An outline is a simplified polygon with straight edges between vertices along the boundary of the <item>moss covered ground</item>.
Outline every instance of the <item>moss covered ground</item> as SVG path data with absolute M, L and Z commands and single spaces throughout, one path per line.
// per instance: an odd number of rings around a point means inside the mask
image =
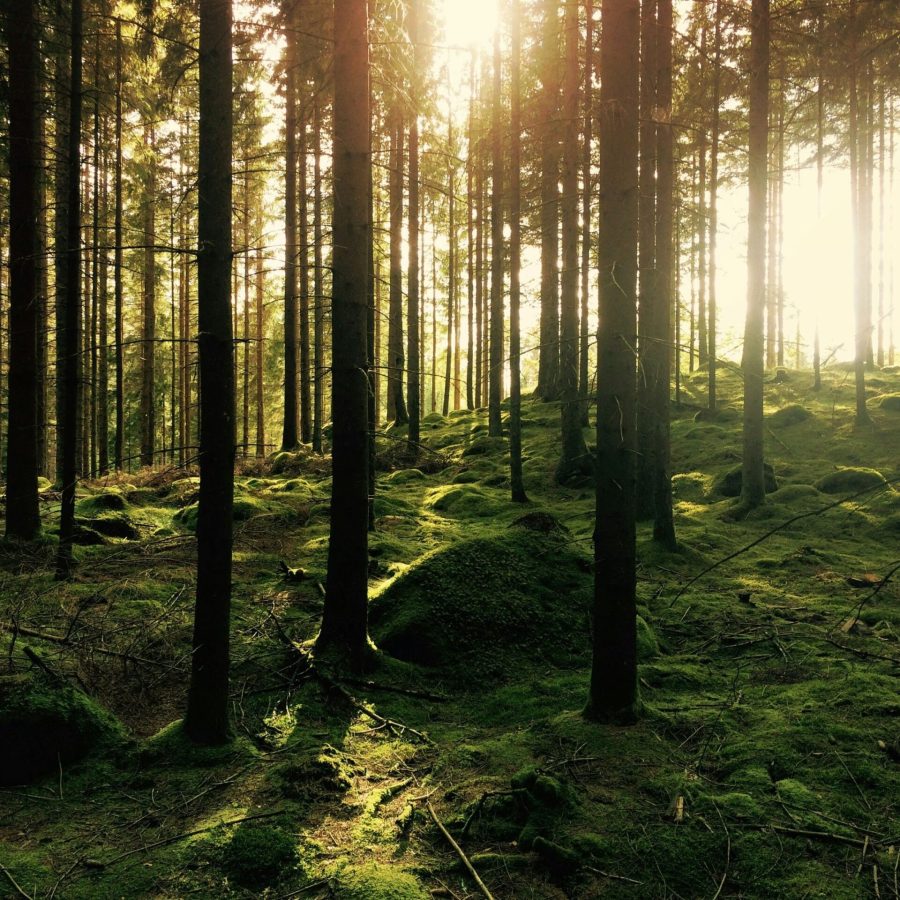
M 725 481 L 740 463 L 740 375 L 721 371 L 719 414 L 705 413 L 705 372 L 687 376 L 672 428 L 675 517 L 681 547 L 673 554 L 653 545 L 648 523 L 639 528 L 640 722 L 629 728 L 597 726 L 582 719 L 590 661 L 592 490 L 554 485 L 560 413 L 556 404 L 523 404 L 526 507 L 509 503 L 507 442 L 486 437 L 486 410 L 426 417 L 420 458 L 406 460 L 401 432 L 382 442 L 370 567 L 372 636 L 381 649 L 372 672 L 353 679 L 313 670 L 301 648 L 317 631 L 325 572 L 330 484 L 327 462 L 305 452 L 244 464 L 236 481 L 232 698 L 236 740 L 218 750 L 193 749 L 179 730 L 189 664 L 197 489 L 196 473 L 165 469 L 84 484 L 77 507 L 84 538 L 75 579 L 61 586 L 51 576 L 58 495 L 43 484 L 46 541 L 30 549 L 0 544 L 0 621 L 7 694 L 18 696 L 39 655 L 37 704 L 85 716 L 78 729 L 103 733 L 76 758 L 63 755 L 29 784 L 0 786 L 0 897 L 333 897 L 366 900 L 477 896 L 477 889 L 431 817 L 434 810 L 497 898 L 897 897 L 900 853 L 900 598 L 896 580 L 881 581 L 900 561 L 899 374 L 872 373 L 869 406 L 875 428 L 854 430 L 852 376 L 835 366 L 814 394 L 809 373 L 789 371 L 783 383 L 766 385 L 766 453 L 775 480 L 765 505 L 737 523 Z

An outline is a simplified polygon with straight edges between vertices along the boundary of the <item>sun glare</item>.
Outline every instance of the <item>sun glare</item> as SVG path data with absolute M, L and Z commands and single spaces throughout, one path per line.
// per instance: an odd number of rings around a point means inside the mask
M 445 41 L 450 46 L 466 48 L 476 48 L 491 43 L 499 20 L 498 0 L 442 0 L 442 5 Z

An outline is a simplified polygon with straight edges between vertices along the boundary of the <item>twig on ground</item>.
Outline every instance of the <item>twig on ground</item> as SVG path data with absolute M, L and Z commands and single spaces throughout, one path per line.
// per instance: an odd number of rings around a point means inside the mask
M 27 900 L 34 900 L 17 882 L 10 871 L 0 862 L 0 869 L 6 876 L 19 895 Z
M 465 853 L 443 824 L 437 815 L 430 801 L 426 801 L 426 806 L 434 822 L 444 837 L 454 850 L 484 896 L 488 900 L 494 900 L 493 896 L 488 888 L 482 880 Z
M 214 824 L 156 841 L 122 853 L 106 861 L 99 861 L 96 865 L 101 868 L 108 868 L 124 859 L 136 854 L 147 852 L 152 849 L 171 844 L 187 838 L 213 830 L 219 827 L 227 827 L 258 819 L 267 818 L 283 814 L 281 809 L 267 812 L 256 814 L 224 822 Z

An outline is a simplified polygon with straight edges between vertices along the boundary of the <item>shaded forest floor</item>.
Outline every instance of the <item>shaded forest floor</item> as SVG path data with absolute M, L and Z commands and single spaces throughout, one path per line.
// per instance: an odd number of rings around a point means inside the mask
M 186 745 L 178 728 L 189 666 L 197 479 L 179 471 L 158 471 L 86 484 L 77 508 L 84 541 L 76 578 L 63 586 L 52 580 L 53 537 L 34 551 L 0 547 L 0 624 L 4 631 L 0 703 L 23 687 L 36 655 L 47 671 L 27 678 L 35 703 L 53 707 L 75 682 L 93 699 L 78 712 L 92 721 L 94 752 L 82 761 L 32 759 L 47 772 L 31 785 L 0 787 L 0 897 L 278 897 L 403 898 L 479 896 L 434 818 L 450 829 L 496 898 L 900 897 L 899 579 L 881 581 L 900 561 L 900 481 L 900 469 L 900 374 L 875 372 L 868 381 L 874 429 L 853 430 L 851 374 L 834 366 L 816 395 L 808 373 L 788 372 L 785 383 L 767 385 L 766 453 L 778 484 L 765 506 L 741 522 L 731 522 L 733 471 L 740 463 L 739 376 L 722 371 L 719 415 L 703 414 L 704 374 L 689 378 L 673 423 L 673 466 L 679 553 L 659 551 L 644 524 L 639 531 L 640 679 L 644 716 L 633 728 L 599 727 L 581 719 L 588 679 L 593 495 L 590 485 L 554 486 L 560 412 L 554 404 L 524 404 L 526 507 L 509 504 L 505 442 L 487 438 L 486 411 L 427 416 L 419 467 L 404 462 L 402 434 L 388 434 L 380 449 L 376 532 L 371 539 L 372 635 L 383 652 L 365 679 L 343 679 L 310 664 L 304 645 L 317 631 L 325 571 L 329 482 L 327 463 L 301 452 L 246 466 L 236 481 L 233 706 L 237 740 L 226 749 L 199 751 Z M 48 488 L 42 507 L 51 532 L 59 500 Z M 772 535 L 691 583 L 705 569 L 778 528 Z

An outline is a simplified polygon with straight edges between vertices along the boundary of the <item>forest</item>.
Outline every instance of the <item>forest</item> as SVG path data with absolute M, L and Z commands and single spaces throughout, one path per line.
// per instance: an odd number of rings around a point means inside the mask
M 900 11 L 896 0 L 1 0 L 0 30 L 0 898 L 211 898 L 406 900 L 482 898 L 900 898 L 900 374 L 894 336 Z

